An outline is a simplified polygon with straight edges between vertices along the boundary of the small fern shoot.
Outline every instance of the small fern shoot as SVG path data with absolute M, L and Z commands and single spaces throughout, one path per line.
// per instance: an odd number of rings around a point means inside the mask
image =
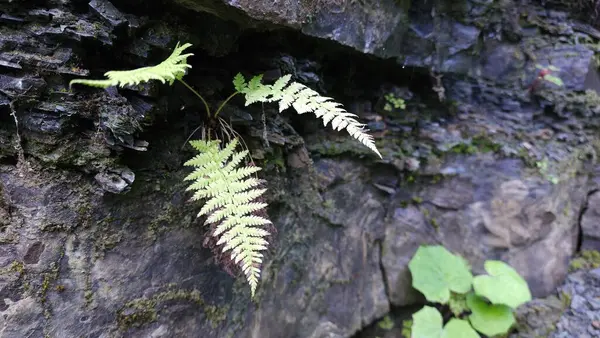
M 245 79 L 239 72 L 235 77 L 233 81 L 236 91 L 244 94 L 246 99 L 246 106 L 256 102 L 279 102 L 279 113 L 292 106 L 299 114 L 313 112 L 318 118 L 322 118 L 325 127 L 330 121 L 333 129 L 338 131 L 346 129 L 349 134 L 374 152 L 381 158 L 382 157 L 375 144 L 373 137 L 368 134 L 364 124 L 359 123 L 356 119 L 357 115 L 350 113 L 343 109 L 341 104 L 336 102 L 331 98 L 322 96 L 317 92 L 302 84 L 297 82 L 290 82 L 291 75 L 286 75 L 280 78 L 272 85 L 268 85 L 262 84 L 262 75 L 255 76 L 247 83 Z
M 108 79 L 100 80 L 76 79 L 70 81 L 70 87 L 74 84 L 81 84 L 95 87 L 106 88 L 112 86 L 119 86 L 123 87 L 129 85 L 134 85 L 152 80 L 157 80 L 163 82 L 168 81 L 171 85 L 175 79 L 180 80 L 185 74 L 187 68 L 191 68 L 191 65 L 187 64 L 187 58 L 194 54 L 182 54 L 183 51 L 191 46 L 188 42 L 180 47 L 178 42 L 176 47 L 168 58 L 156 66 L 145 67 L 124 71 L 109 71 L 104 74 Z
M 206 201 L 197 216 L 208 215 L 205 225 L 210 224 L 218 224 L 212 236 L 220 237 L 216 245 L 224 244 L 223 252 L 231 251 L 231 259 L 242 268 L 251 289 L 251 294 L 253 298 L 261 275 L 262 251 L 267 249 L 268 242 L 265 238 L 270 233 L 260 227 L 271 224 L 269 220 L 256 214 L 267 206 L 268 204 L 255 201 L 267 190 L 258 188 L 262 184 L 260 180 L 251 176 L 261 169 L 256 166 L 239 166 L 240 162 L 248 155 L 248 149 L 241 152 L 234 152 L 239 140 L 235 138 L 221 150 L 219 140 L 208 141 L 202 140 L 194 140 L 189 143 L 200 153 L 184 164 L 197 168 L 184 179 L 194 182 L 186 189 L 196 191 L 191 200 L 202 200 Z

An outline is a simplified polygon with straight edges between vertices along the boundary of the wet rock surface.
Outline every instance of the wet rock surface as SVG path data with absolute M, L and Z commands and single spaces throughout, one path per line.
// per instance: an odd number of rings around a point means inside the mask
M 524 275 L 536 296 L 554 295 L 568 274 L 570 257 L 576 252 L 581 225 L 583 247 L 596 248 L 598 237 L 595 207 L 599 202 L 594 166 L 597 156 L 599 118 L 597 59 L 599 32 L 564 11 L 544 9 L 536 3 L 508 1 L 413 2 L 395 1 L 214 1 L 180 0 L 165 3 L 90 1 L 44 1 L 28 4 L 0 1 L 0 263 L 0 337 L 351 337 L 392 311 L 420 305 L 423 301 L 411 286 L 406 264 L 419 245 L 440 243 L 468 259 L 478 274 L 485 259 L 503 259 Z M 207 233 L 195 216 L 200 208 L 185 191 L 183 162 L 194 155 L 184 141 L 201 122 L 204 107 L 180 85 L 151 84 L 122 89 L 67 88 L 73 77 L 100 77 L 105 71 L 157 64 L 179 40 L 194 43 L 193 67 L 186 79 L 214 105 L 230 94 L 233 74 L 266 72 L 265 80 L 286 74 L 340 100 L 370 126 L 384 158 L 381 162 L 346 134 L 323 129 L 320 121 L 289 113 L 279 114 L 270 107 L 247 108 L 235 100 L 222 112 L 242 133 L 269 183 L 269 213 L 277 231 L 255 303 L 250 301 L 246 284 L 221 270 L 204 244 Z M 560 292 L 552 301 L 537 301 L 521 311 L 522 335 L 571 332 L 594 335 L 596 270 L 570 274 L 561 290 L 572 295 L 569 307 L 561 307 L 565 299 Z M 556 66 L 564 88 L 538 79 L 539 66 Z M 405 108 L 386 108 L 386 93 L 405 99 Z M 534 322 L 540 310 L 555 326 Z

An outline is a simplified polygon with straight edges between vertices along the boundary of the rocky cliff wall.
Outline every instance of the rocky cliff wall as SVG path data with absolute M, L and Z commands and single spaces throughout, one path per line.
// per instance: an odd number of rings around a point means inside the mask
M 598 108 L 596 58 L 600 32 L 568 12 L 517 1 L 370 1 L 366 0 L 281 2 L 257 1 L 164 1 L 160 2 L 50 1 L 0 2 L 0 311 L 1 337 L 350 337 L 390 311 L 423 301 L 411 287 L 406 264 L 419 245 L 438 242 L 466 257 L 478 273 L 485 259 L 504 259 L 525 276 L 537 297 L 549 296 L 567 275 L 569 260 L 580 246 L 599 250 L 595 211 Z M 161 62 L 178 40 L 194 43 L 193 69 L 186 78 L 215 105 L 232 91 L 231 78 L 237 71 L 266 72 L 269 79 L 291 72 L 295 79 L 338 99 L 370 125 L 385 159 L 379 161 L 346 135 L 322 129 L 318 121 L 265 107 L 266 124 L 261 123 L 262 107 L 251 109 L 234 100 L 224 114 L 244 136 L 269 182 L 269 213 L 278 231 L 264 271 L 257 302 L 251 302 L 244 280 L 227 275 L 215 262 L 211 251 L 203 246 L 207 233 L 195 216 L 199 208 L 185 191 L 183 162 L 194 155 L 184 141 L 202 121 L 202 106 L 180 86 L 153 84 L 124 90 L 68 89 L 68 81 L 75 77 L 98 77 L 107 70 L 131 68 Z M 558 67 L 564 88 L 543 82 L 530 89 L 539 73 L 537 65 Z M 383 96 L 390 93 L 407 101 L 405 109 L 384 110 Z

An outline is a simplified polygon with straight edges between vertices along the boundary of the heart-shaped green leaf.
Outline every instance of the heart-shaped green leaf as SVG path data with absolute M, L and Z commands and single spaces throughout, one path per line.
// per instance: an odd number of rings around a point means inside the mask
M 532 297 L 527 283 L 513 268 L 501 261 L 487 260 L 484 265 L 485 269 L 489 275 L 484 275 L 476 276 L 473 281 L 474 290 L 477 295 L 487 298 L 492 304 L 506 305 L 514 309 L 524 303 L 530 301 Z
M 482 298 L 472 293 L 467 296 L 467 304 L 473 313 L 469 316 L 469 320 L 472 326 L 478 331 L 488 336 L 492 336 L 507 333 L 515 321 L 511 308 L 505 305 L 496 305 L 487 303 L 484 298 Z
M 437 309 L 429 306 L 424 306 L 421 310 L 413 314 L 413 321 L 411 329 L 411 338 L 481 338 L 471 326 L 468 321 L 454 318 L 449 321 L 442 329 L 443 323 L 442 315 Z
M 411 329 L 411 338 L 440 338 L 442 333 L 443 325 L 443 320 L 441 315 L 437 309 L 429 306 L 425 306 L 420 310 L 412 315 L 413 323 Z
M 468 321 L 455 318 L 452 318 L 445 326 L 441 338 L 480 338 L 480 336 L 471 326 Z
M 442 246 L 420 246 L 409 263 L 409 267 L 412 277 L 412 286 L 423 294 L 429 302 L 447 303 L 450 297 L 450 291 L 463 294 L 470 290 L 473 277 L 465 260 L 458 256 L 455 256 Z

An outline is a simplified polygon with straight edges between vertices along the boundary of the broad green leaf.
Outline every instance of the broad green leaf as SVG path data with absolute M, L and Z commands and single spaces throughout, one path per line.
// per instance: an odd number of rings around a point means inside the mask
M 409 267 L 412 277 L 412 286 L 423 294 L 429 302 L 447 303 L 450 297 L 450 291 L 458 293 L 466 293 L 470 290 L 473 277 L 466 262 L 460 257 L 454 255 L 442 246 L 420 246 L 409 263 Z
M 448 322 L 444 328 L 441 338 L 480 338 L 480 336 L 471 326 L 468 321 L 454 318 Z
M 471 326 L 468 321 L 454 318 L 452 319 L 443 328 L 443 320 L 441 314 L 436 308 L 428 306 L 424 306 L 421 310 L 413 314 L 413 321 L 411 329 L 411 338 L 481 338 Z
M 441 315 L 437 309 L 429 306 L 425 306 L 420 310 L 412 315 L 413 320 L 412 329 L 412 334 L 411 338 L 440 338 L 443 328 L 443 320 Z
M 473 313 L 469 317 L 470 324 L 478 331 L 488 336 L 493 336 L 506 333 L 511 328 L 515 321 L 511 308 L 505 305 L 495 305 L 487 303 L 484 299 L 472 293 L 467 296 L 467 304 Z
M 484 275 L 476 276 L 473 281 L 474 290 L 477 295 L 487 298 L 492 304 L 506 305 L 514 309 L 532 299 L 530 291 L 526 281 L 511 267 L 502 261 L 487 260 L 484 265 L 486 272 L 490 275 Z

